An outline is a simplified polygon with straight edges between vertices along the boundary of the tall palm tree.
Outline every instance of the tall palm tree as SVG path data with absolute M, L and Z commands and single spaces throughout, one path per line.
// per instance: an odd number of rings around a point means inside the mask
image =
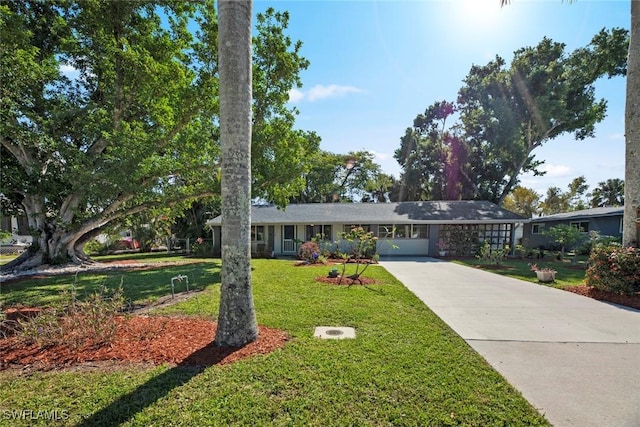
M 623 180 L 617 178 L 615 179 L 608 179 L 605 181 L 599 183 L 592 193 L 591 204 L 592 207 L 612 206 L 620 206 L 624 205 L 624 196 L 625 186 Z
M 251 164 L 251 125 L 252 79 L 251 37 L 252 0 L 218 0 L 219 26 L 218 35 L 220 122 L 222 162 L 221 170 L 222 202 L 222 236 L 221 299 L 215 345 L 225 347 L 239 347 L 257 339 L 258 331 L 251 286 L 250 250 Z
M 622 242 L 624 246 L 640 245 L 640 105 L 640 0 L 631 0 L 631 26 L 627 65 L 626 99 L 625 116 L 625 136 L 626 140 L 625 149 L 625 208 L 623 218 L 623 233 Z
M 623 231 L 622 242 L 624 246 L 638 246 L 640 242 L 640 172 L 640 124 L 640 0 L 631 0 L 630 38 L 627 63 L 626 90 L 625 125 L 625 207 L 623 217 Z M 500 0 L 501 6 L 509 4 L 511 0 Z

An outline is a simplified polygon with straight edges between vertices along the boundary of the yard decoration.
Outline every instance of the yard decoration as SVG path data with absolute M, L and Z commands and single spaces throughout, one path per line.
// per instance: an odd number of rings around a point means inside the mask
M 531 271 L 535 272 L 537 277 L 540 282 L 546 283 L 555 282 L 555 274 L 558 272 L 548 267 L 538 267 L 537 264 L 529 264 Z

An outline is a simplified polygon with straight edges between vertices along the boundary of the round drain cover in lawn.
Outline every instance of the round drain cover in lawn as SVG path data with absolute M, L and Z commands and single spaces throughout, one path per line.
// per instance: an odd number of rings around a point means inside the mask
M 323 339 L 340 339 L 355 338 L 355 329 L 351 327 L 327 327 L 324 326 L 320 327 L 316 327 L 315 330 L 314 336 Z

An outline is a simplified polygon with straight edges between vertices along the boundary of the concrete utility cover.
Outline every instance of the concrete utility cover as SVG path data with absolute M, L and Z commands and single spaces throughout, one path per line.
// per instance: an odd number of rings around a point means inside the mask
M 320 327 L 316 327 L 315 330 L 314 336 L 323 339 L 342 339 L 355 338 L 355 329 L 351 327 L 329 327 L 324 326 Z

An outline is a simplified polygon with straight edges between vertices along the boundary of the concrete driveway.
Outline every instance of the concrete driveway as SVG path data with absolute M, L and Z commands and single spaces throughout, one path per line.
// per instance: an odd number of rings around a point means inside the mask
M 431 258 L 382 258 L 381 264 L 419 298 L 511 383 L 535 407 L 555 426 L 640 427 L 640 311 L 598 301 L 575 294 Z

